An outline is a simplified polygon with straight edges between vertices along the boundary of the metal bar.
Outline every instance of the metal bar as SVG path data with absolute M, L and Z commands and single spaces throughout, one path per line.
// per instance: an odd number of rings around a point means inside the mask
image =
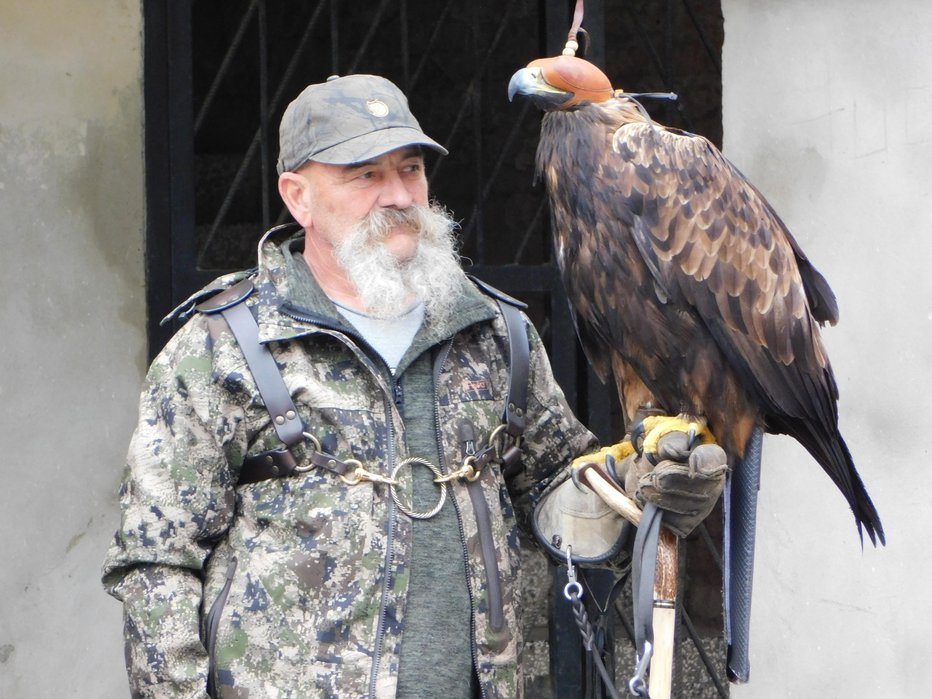
M 483 207 L 493 186 L 497 184 L 496 179 L 513 145 L 518 133 L 523 125 L 525 119 L 530 112 L 532 104 L 529 100 L 525 100 L 518 115 L 503 145 L 498 151 L 498 156 L 491 172 L 483 187 L 476 203 L 473 207 L 469 222 L 463 232 L 462 237 L 464 242 L 468 240 L 474 226 L 474 216 L 479 209 Z
M 268 98 L 268 56 L 266 0 L 260 0 L 258 16 L 259 51 L 259 101 L 260 123 L 260 159 L 262 224 L 263 230 L 268 230 L 270 221 L 269 160 L 269 121 Z
M 614 610 L 616 614 L 618 621 L 625 631 L 627 637 L 631 647 L 636 652 L 638 651 L 635 639 L 634 629 L 631 623 L 628 619 L 624 609 L 622 607 L 622 603 L 620 599 L 616 599 L 613 604 Z M 629 580 L 626 584 L 630 585 L 630 575 Z
M 196 257 L 196 242 L 194 233 L 195 207 L 193 170 L 194 156 L 194 131 L 190 116 L 193 112 L 192 0 L 182 0 L 168 5 L 169 66 L 168 109 L 170 115 L 185 115 L 181 118 L 170 118 L 169 129 L 169 156 L 171 179 L 169 183 L 171 194 L 170 230 L 172 237 L 172 250 L 171 259 L 173 294 L 178 295 L 180 289 L 189 289 L 190 261 Z
M 433 31 L 425 47 L 418 65 L 410 82 L 409 90 L 413 90 L 416 85 L 418 80 L 427 61 L 431 54 L 431 50 L 439 38 L 440 31 L 453 5 L 454 0 L 448 0 L 441 13 L 435 23 Z
M 201 265 L 205 252 L 211 245 L 232 203 L 233 198 L 241 185 L 247 168 L 255 155 L 261 134 L 261 126 L 256 132 L 245 154 L 223 201 L 213 222 L 207 237 L 201 249 L 196 256 L 198 268 Z M 278 87 L 269 106 L 269 111 L 274 112 L 277 108 L 296 68 L 319 17 L 326 0 L 319 1 L 309 21 L 301 38 L 292 54 Z
M 721 73 L 721 62 L 717 52 L 708 38 L 688 0 L 682 0 L 682 3 L 710 59 L 719 74 Z
M 330 5 L 330 13 L 329 17 L 330 21 L 331 55 L 331 74 L 336 75 L 340 74 L 339 63 L 339 46 L 340 42 L 339 21 L 339 0 L 331 0 Z
M 458 131 L 464 117 L 466 107 L 470 102 L 473 91 L 478 90 L 478 84 L 486 69 L 490 59 L 502 38 L 507 27 L 509 19 L 515 4 L 516 0 L 511 0 L 503 13 L 499 22 L 497 31 L 486 52 L 477 70 L 466 89 L 464 94 L 464 98 L 447 138 L 444 142 L 447 147 L 451 144 L 454 136 Z M 430 178 L 430 184 L 434 183 L 444 161 L 440 159 L 435 166 Z
M 194 123 L 194 132 L 197 133 L 218 90 L 223 78 L 226 74 L 232 61 L 232 59 L 242 42 L 251 17 L 257 6 L 259 0 L 252 0 L 243 17 L 220 65 L 201 105 Z
M 169 152 L 171 147 L 171 112 L 165 108 L 172 93 L 171 82 L 171 69 L 173 62 L 166 59 L 170 55 L 168 22 L 169 6 L 161 0 L 145 0 L 143 6 L 145 35 L 144 48 L 144 95 L 146 116 L 145 149 L 147 154 L 145 171 L 146 217 L 145 256 L 148 360 L 152 360 L 171 335 L 172 329 L 158 326 L 158 318 L 174 305 L 171 256 L 172 252 L 172 241 L 170 236 L 155 234 L 172 230 L 172 177 L 170 158 L 151 156 Z
M 410 82 L 410 41 L 408 27 L 408 23 L 407 0 L 400 0 L 399 5 L 400 41 L 401 45 L 402 81 L 402 89 L 408 95 Z
M 723 562 L 721 552 L 709 533 L 707 528 L 705 522 L 702 522 L 697 529 L 701 539 L 712 556 L 720 572 L 723 570 Z
M 665 90 L 676 92 L 675 86 L 673 84 L 653 43 L 634 13 L 625 4 L 624 11 L 635 28 L 635 33 L 647 50 L 651 57 L 653 64 L 659 75 Z M 695 130 L 692 121 L 683 108 L 681 102 L 677 100 L 674 105 L 683 122 L 688 130 Z
M 486 257 L 485 245 L 484 210 L 482 195 L 484 183 L 483 176 L 483 135 L 481 119 L 481 90 L 477 84 L 475 89 L 471 91 L 472 143 L 474 154 L 474 175 L 475 197 L 477 201 L 473 208 L 473 215 L 470 223 L 471 227 L 476 233 L 475 249 L 478 262 L 484 264 Z M 480 51 L 479 44 L 480 31 L 478 3 L 472 3 L 471 24 L 473 55 L 479 55 Z
M 377 30 L 382 17 L 387 7 L 390 0 L 382 0 L 374 15 L 366 35 L 360 45 L 347 74 L 352 74 L 356 72 L 357 67 L 368 49 L 369 45 Z
M 687 631 L 689 637 L 697 651 L 710 679 L 712 680 L 720 697 L 724 699 L 728 699 L 729 693 L 723 684 L 715 667 L 715 663 L 707 651 L 697 631 L 684 607 L 680 611 L 683 624 Z
M 516 264 L 520 264 L 523 255 L 533 234 L 537 231 L 540 225 L 544 210 L 548 207 L 546 197 L 541 197 L 537 208 L 531 222 L 527 228 L 523 237 L 516 250 L 513 262 Z
M 545 0 L 544 13 L 545 40 L 544 53 L 548 56 L 559 55 L 564 47 L 568 32 L 571 26 L 570 8 L 566 0 Z

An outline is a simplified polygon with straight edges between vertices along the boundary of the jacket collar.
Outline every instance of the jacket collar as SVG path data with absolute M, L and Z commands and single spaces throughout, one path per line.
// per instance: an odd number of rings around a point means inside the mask
M 303 259 L 304 232 L 295 224 L 288 224 L 271 229 L 259 243 L 259 273 L 255 281 L 260 301 L 259 310 L 260 342 L 283 340 L 320 331 L 338 332 L 355 336 L 355 332 L 317 283 Z M 459 290 L 452 313 L 446 318 L 436 319 L 427 317 L 398 368 L 400 372 L 411 358 L 474 324 L 492 319 L 497 314 L 494 302 L 471 283 L 464 273 L 458 281 Z

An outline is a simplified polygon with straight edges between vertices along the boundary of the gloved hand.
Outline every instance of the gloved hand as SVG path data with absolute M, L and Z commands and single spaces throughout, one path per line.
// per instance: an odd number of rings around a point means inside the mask
M 624 479 L 624 489 L 640 504 L 651 502 L 665 511 L 663 523 L 679 536 L 686 537 L 712 511 L 723 489 L 727 471 L 727 460 L 724 451 L 717 445 L 706 427 L 702 424 L 686 422 L 680 418 L 664 416 L 651 416 L 633 430 L 634 439 L 643 450 L 628 457 L 615 469 L 618 476 Z M 641 443 L 640 434 L 645 437 Z
M 575 477 L 566 480 L 546 495 L 536 507 L 532 520 L 533 531 L 540 544 L 557 560 L 565 559 L 567 549 L 571 547 L 574 561 L 585 565 L 611 567 L 623 563 L 617 558 L 624 549 L 628 533 L 634 528 L 595 492 L 577 481 Z M 620 460 L 629 454 L 634 454 L 634 448 L 628 440 L 592 454 L 577 458 L 572 465 L 573 476 L 582 464 L 593 463 L 604 466 L 606 461 Z

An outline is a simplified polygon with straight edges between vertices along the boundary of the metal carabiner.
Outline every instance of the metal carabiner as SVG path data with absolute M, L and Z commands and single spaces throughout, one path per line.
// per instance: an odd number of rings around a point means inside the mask
M 475 469 L 476 457 L 471 455 L 464 459 L 462 466 L 455 471 L 434 478 L 434 483 L 440 484 L 450 482 L 461 478 L 471 482 L 478 480 L 482 471 Z
M 648 686 L 646 682 L 647 672 L 651 661 L 653 649 L 650 641 L 645 641 L 643 653 L 638 656 L 635 673 L 628 682 L 628 687 L 632 696 L 643 697 L 649 697 Z
M 577 581 L 576 570 L 572 560 L 572 546 L 568 544 L 566 553 L 567 575 L 568 581 L 563 590 L 564 597 L 571 602 L 575 599 L 581 599 L 583 595 L 583 589 L 581 584 Z
M 342 481 L 349 485 L 355 485 L 363 481 L 386 484 L 390 486 L 398 484 L 393 478 L 384 476 L 367 470 L 363 467 L 361 462 L 355 459 L 347 459 L 343 463 L 354 468 L 350 475 L 342 474 L 339 476 Z

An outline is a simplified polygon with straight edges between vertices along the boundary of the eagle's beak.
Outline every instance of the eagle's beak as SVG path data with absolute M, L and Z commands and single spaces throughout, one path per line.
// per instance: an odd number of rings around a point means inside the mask
M 541 109 L 552 109 L 566 102 L 571 98 L 572 94 L 555 88 L 545 80 L 541 66 L 520 68 L 511 78 L 508 87 L 508 99 L 512 102 L 515 95 L 529 96 Z
M 515 94 L 527 95 L 531 93 L 536 83 L 540 81 L 540 73 L 539 69 L 523 68 L 513 74 L 508 85 L 508 101 L 513 101 Z

